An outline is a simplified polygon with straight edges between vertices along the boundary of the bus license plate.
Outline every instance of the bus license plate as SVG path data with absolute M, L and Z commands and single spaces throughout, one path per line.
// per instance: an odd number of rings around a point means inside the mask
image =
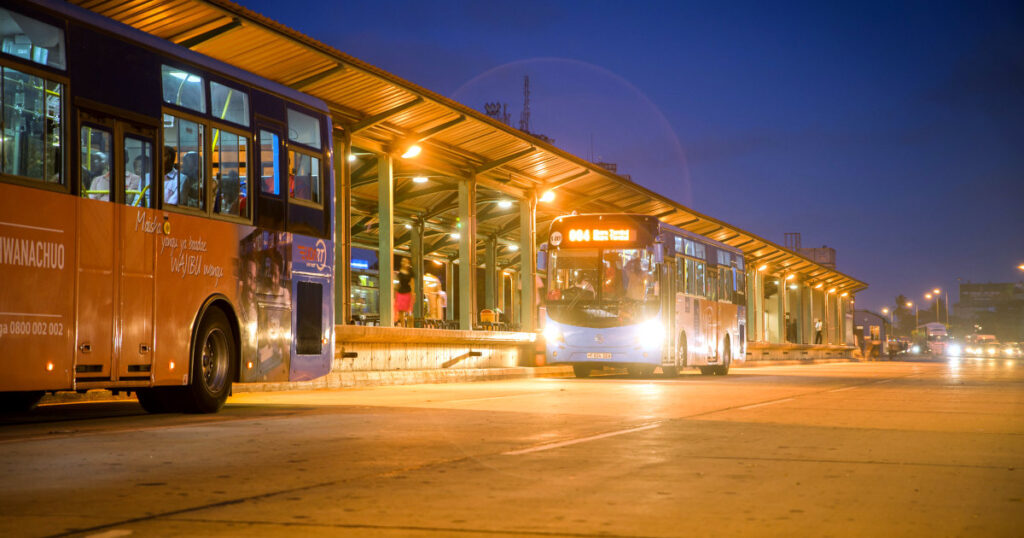
M 587 359 L 611 359 L 613 354 L 605 352 L 588 352 L 586 355 Z

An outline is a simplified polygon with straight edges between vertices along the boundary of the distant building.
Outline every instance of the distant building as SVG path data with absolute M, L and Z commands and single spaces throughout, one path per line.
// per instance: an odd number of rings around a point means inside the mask
M 795 252 L 827 268 L 836 270 L 836 250 L 824 244 L 821 248 L 797 248 Z
M 967 334 L 976 333 L 994 334 L 1002 341 L 1015 341 L 1024 340 L 1024 283 L 968 283 L 959 284 L 959 302 L 953 306 L 953 311 L 961 326 L 962 332 Z
M 821 248 L 802 248 L 802 242 L 801 233 L 797 232 L 789 232 L 785 234 L 785 247 L 821 265 L 836 270 L 836 250 L 824 244 Z
M 866 358 L 878 357 L 884 354 L 889 336 L 890 321 L 880 314 L 866 310 L 855 310 L 853 315 L 854 335 L 857 344 Z

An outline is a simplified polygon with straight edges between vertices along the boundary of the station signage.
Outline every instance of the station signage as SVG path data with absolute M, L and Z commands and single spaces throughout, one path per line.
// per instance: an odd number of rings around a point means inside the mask
M 629 228 L 572 228 L 568 230 L 568 243 L 594 243 L 617 242 L 628 242 L 636 239 L 636 234 L 634 230 Z

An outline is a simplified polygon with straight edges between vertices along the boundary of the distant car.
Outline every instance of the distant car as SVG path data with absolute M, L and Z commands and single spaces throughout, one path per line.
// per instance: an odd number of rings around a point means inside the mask
M 1016 358 L 1022 357 L 1024 355 L 1024 351 L 1019 343 L 1011 342 L 1002 345 L 1002 352 L 1005 357 Z
M 967 339 L 967 343 L 964 349 L 964 354 L 977 357 L 998 357 L 1003 354 L 1002 347 L 993 335 L 969 335 Z

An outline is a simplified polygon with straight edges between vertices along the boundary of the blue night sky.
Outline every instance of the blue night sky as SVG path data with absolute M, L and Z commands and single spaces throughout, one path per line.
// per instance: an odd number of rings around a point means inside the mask
M 553 137 L 557 146 L 583 157 L 614 162 L 637 182 L 699 210 L 782 244 L 784 232 L 802 232 L 804 247 L 828 245 L 837 249 L 838 269 L 872 286 L 858 296 L 858 308 L 878 309 L 900 292 L 923 303 L 923 292 L 939 285 L 955 293 L 957 278 L 978 282 L 1019 280 L 1024 247 L 1024 4 L 1012 2 L 829 3 L 549 2 L 530 0 L 511 2 L 334 2 L 241 0 L 245 6 L 403 78 L 480 110 L 489 100 L 508 103 L 513 125 L 518 125 L 524 74 L 531 78 L 531 130 Z

